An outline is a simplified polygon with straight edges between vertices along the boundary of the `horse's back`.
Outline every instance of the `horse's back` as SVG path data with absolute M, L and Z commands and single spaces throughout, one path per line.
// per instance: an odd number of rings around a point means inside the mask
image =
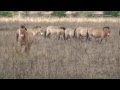
M 67 28 L 65 31 L 65 34 L 72 36 L 74 35 L 74 32 L 75 30 L 71 28 Z

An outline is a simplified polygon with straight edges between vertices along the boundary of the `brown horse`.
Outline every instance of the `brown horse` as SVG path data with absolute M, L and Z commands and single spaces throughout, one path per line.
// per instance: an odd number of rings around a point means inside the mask
M 29 54 L 30 48 L 34 39 L 34 36 L 38 34 L 40 31 L 40 29 L 38 29 L 26 30 L 28 29 L 24 26 L 26 25 L 21 25 L 21 26 L 18 30 L 17 28 L 16 37 L 17 45 L 20 46 L 20 51 L 21 51 L 23 46 L 25 46 L 25 50 L 24 51 Z
M 94 29 L 88 30 L 89 40 L 92 38 L 95 38 L 95 40 L 98 39 L 100 39 L 99 43 L 101 43 L 104 38 L 107 42 L 107 37 L 109 37 L 111 32 L 111 29 L 108 27 L 103 27 L 103 29 Z
M 58 37 L 59 40 L 61 35 L 65 40 L 65 27 L 61 27 L 53 26 L 48 26 L 46 30 L 45 37 L 49 37 L 50 39 L 50 35 L 57 35 Z

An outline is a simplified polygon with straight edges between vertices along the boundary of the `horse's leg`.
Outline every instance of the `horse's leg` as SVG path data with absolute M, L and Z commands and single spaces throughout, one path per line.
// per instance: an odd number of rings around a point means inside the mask
M 88 37 L 88 41 L 92 41 L 92 38 L 91 40 L 92 36 L 89 35 Z
M 44 33 L 44 38 L 46 38 L 46 30 Z
M 60 40 L 60 34 L 58 34 L 58 40 Z
M 17 42 L 16 48 L 16 52 L 20 54 L 22 49 L 22 44 L 21 46 L 20 42 Z
M 79 34 L 78 33 L 78 38 L 81 39 L 81 35 Z
M 95 42 L 98 42 L 97 38 L 95 38 Z
M 30 49 L 30 44 L 26 44 L 25 47 L 25 53 L 28 53 Z
M 46 34 L 47 39 L 48 38 L 50 38 L 50 33 L 48 31 Z
M 68 35 L 68 39 L 70 39 L 70 35 Z
M 68 40 L 68 35 L 66 35 L 65 38 L 65 40 Z
M 27 55 L 31 54 L 30 53 L 30 49 L 31 45 L 30 46 L 29 44 L 28 49 Z
M 65 32 L 63 35 L 64 41 L 65 39 Z
M 104 38 L 101 38 L 99 43 L 101 44 L 101 43 L 103 39 Z
M 29 46 L 25 45 L 25 50 L 24 50 L 26 54 L 28 51 L 28 47 Z
M 120 29 L 119 31 L 119 37 L 120 35 Z
M 87 35 L 86 37 L 86 43 L 88 40 Z
M 73 37 L 75 40 L 77 38 L 76 34 L 74 34 Z
M 74 38 L 72 39 L 75 39 L 75 36 L 74 35 L 70 37 Z
M 77 41 L 78 40 L 80 39 L 80 35 L 78 33 L 76 36 Z
M 79 37 L 81 41 L 82 43 L 83 41 L 83 36 L 81 35 L 79 35 Z
M 48 37 L 50 39 L 51 32 L 50 34 L 49 32 Z
M 47 31 L 45 37 L 48 38 L 48 34 Z
M 107 42 L 107 37 L 103 38 L 105 39 L 105 42 Z

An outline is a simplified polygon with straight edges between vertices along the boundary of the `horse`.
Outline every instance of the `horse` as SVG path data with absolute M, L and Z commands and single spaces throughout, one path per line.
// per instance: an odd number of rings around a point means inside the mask
M 24 52 L 29 54 L 30 49 L 33 42 L 34 38 L 40 31 L 40 29 L 35 29 L 29 30 L 24 26 L 26 25 L 21 25 L 20 28 L 17 29 L 16 34 L 16 38 L 17 46 L 20 46 L 20 52 L 22 49 L 24 45 L 25 47 Z
M 106 42 L 107 41 L 107 37 L 109 37 L 111 32 L 111 29 L 108 27 L 104 27 L 101 29 L 94 29 L 88 30 L 89 39 L 90 41 L 92 37 L 93 38 L 96 40 L 96 39 L 100 39 L 99 42 L 100 44 L 104 38 Z
M 66 41 L 68 39 L 70 39 L 75 37 L 75 29 L 67 28 L 66 28 L 65 33 L 65 37 Z
M 91 27 L 77 27 L 75 30 L 75 35 L 76 39 L 81 39 L 81 42 L 83 38 L 86 38 L 86 42 L 88 39 L 88 29 L 91 29 Z
M 48 26 L 45 33 L 45 37 L 50 38 L 51 35 L 57 35 L 58 37 L 59 40 L 61 35 L 65 40 L 65 29 L 67 28 L 63 27 L 53 26 Z

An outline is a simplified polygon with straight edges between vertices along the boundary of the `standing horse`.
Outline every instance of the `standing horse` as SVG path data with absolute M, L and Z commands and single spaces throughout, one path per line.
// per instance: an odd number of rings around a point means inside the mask
M 19 29 L 17 29 L 16 36 L 17 45 L 20 46 L 20 52 L 22 49 L 24 45 L 25 47 L 24 51 L 29 54 L 30 48 L 33 42 L 34 38 L 34 36 L 35 36 L 41 31 L 38 29 L 26 30 L 28 29 L 24 26 L 26 25 L 21 25 Z
M 65 27 L 61 27 L 53 26 L 48 26 L 46 30 L 46 32 L 45 37 L 49 37 L 49 39 L 51 35 L 57 35 L 59 40 L 61 35 L 65 40 Z
M 70 39 L 75 37 L 75 29 L 67 28 L 66 27 L 65 34 L 65 38 L 66 40 L 70 38 Z
M 92 38 L 94 38 L 96 41 L 96 39 L 100 39 L 99 43 L 101 43 L 104 38 L 107 42 L 107 37 L 109 37 L 111 32 L 111 29 L 108 27 L 103 27 L 103 29 L 96 29 L 88 30 L 89 40 Z
M 77 39 L 81 39 L 81 42 L 83 38 L 86 38 L 86 42 L 88 39 L 88 29 L 92 29 L 89 27 L 90 28 L 86 27 L 79 27 L 75 29 L 75 36 Z

